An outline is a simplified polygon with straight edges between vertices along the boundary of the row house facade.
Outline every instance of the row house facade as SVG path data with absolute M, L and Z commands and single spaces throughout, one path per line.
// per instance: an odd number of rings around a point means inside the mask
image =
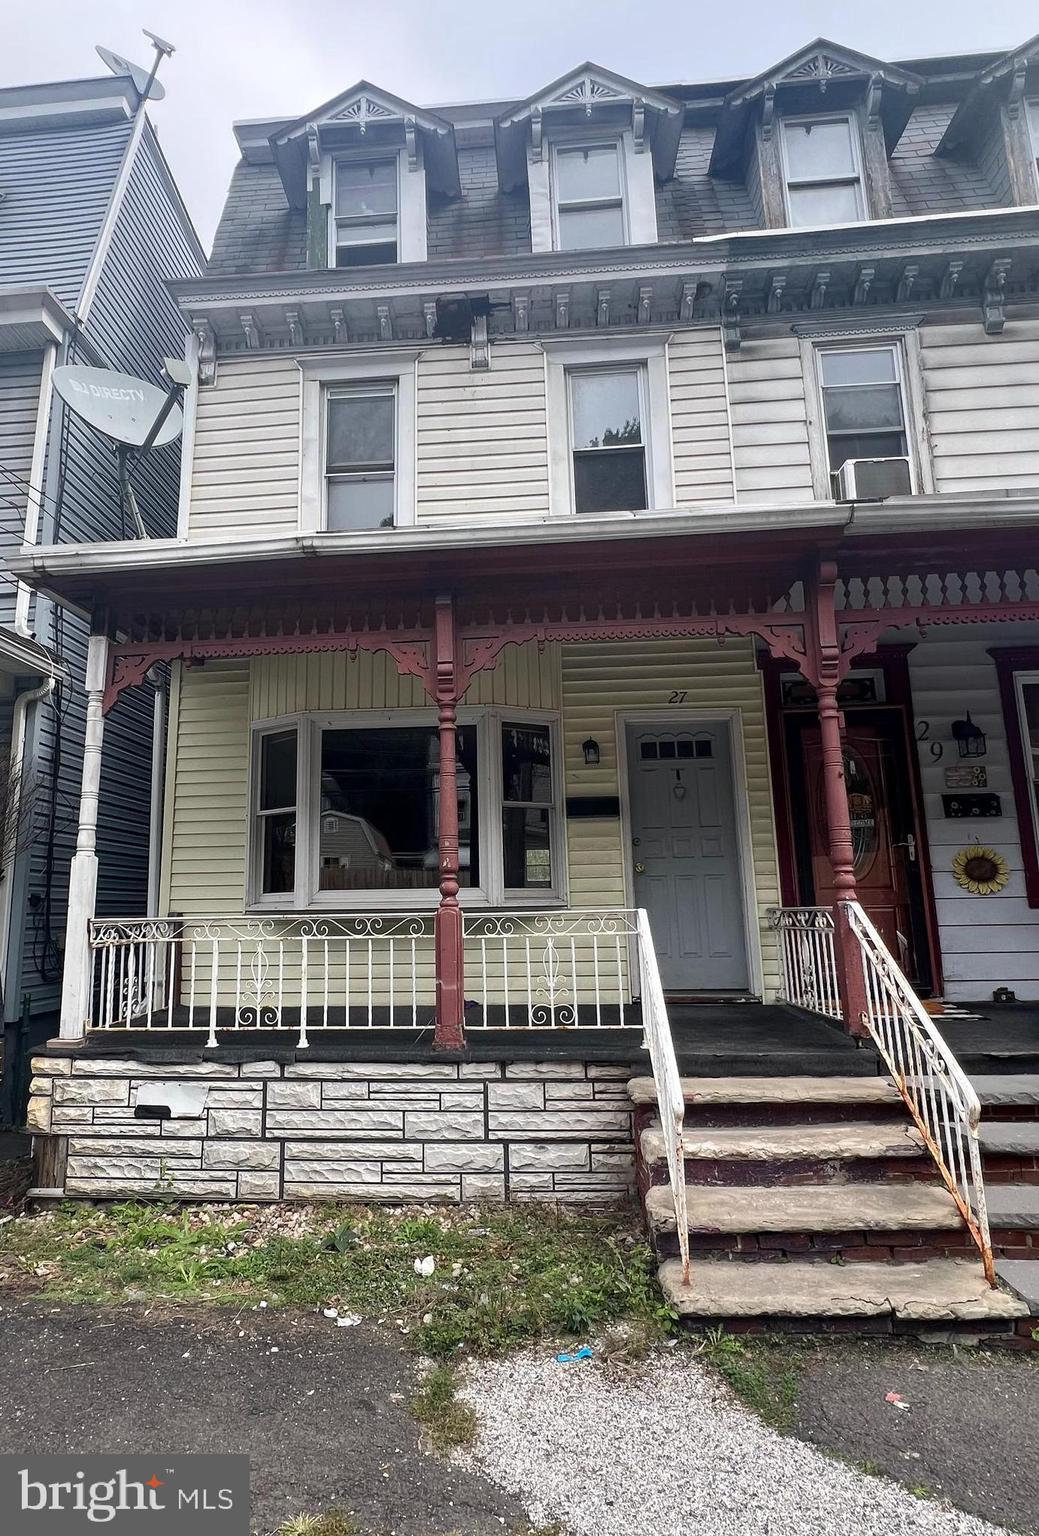
M 1002 54 L 889 63 L 819 40 L 754 79 L 649 87 L 589 63 L 522 100 L 422 109 L 365 80 L 297 119 L 236 124 L 240 154 L 207 273 L 171 284 L 190 334 L 192 370 L 176 536 L 100 543 L 65 538 L 16 561 L 25 582 L 92 618 L 87 745 L 100 752 L 116 713 L 160 664 L 172 672 L 158 919 L 142 924 L 101 921 L 93 903 L 98 777 L 84 774 L 59 1041 L 38 1062 L 32 1113 L 57 1187 L 81 1195 L 164 1190 L 223 1198 L 335 1195 L 601 1198 L 631 1185 L 631 1116 L 622 1082 L 644 1027 L 658 1053 L 669 1013 L 793 1026 L 782 1000 L 860 1036 L 877 1009 L 856 949 L 870 933 L 919 1009 L 965 1011 L 1039 997 L 1039 576 L 1039 42 Z M 599 1049 L 612 1028 L 630 1055 Z
M 0 874 L 0 964 L 6 1044 L 0 1124 L 24 1113 L 28 1043 L 53 1035 L 58 1015 L 70 863 L 74 851 L 86 715 L 85 672 L 90 620 L 35 592 L 11 574 L 7 561 L 24 546 L 117 539 L 126 531 L 111 448 L 67 410 L 52 388 L 55 369 L 71 363 L 112 368 L 157 382 L 164 355 L 182 356 L 187 327 L 166 282 L 200 274 L 204 256 L 132 79 L 122 76 L 6 88 L 0 91 L 0 735 L 3 839 Z M 106 799 L 98 821 L 99 911 L 144 913 L 149 910 L 150 846 L 152 753 L 156 722 L 165 714 L 164 692 L 147 688 L 118 710 L 101 760 Z M 138 473 L 138 493 L 152 534 L 175 533 L 180 445 L 160 449 Z

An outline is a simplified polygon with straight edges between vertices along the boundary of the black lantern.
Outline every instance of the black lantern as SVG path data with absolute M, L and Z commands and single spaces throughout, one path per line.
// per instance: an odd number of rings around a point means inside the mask
M 987 740 L 984 731 L 973 722 L 968 710 L 965 719 L 952 722 L 951 730 L 954 739 L 958 744 L 960 758 L 981 757 L 987 754 Z
M 592 738 L 588 738 L 582 743 L 582 748 L 585 764 L 589 766 L 597 766 L 600 762 L 600 748 L 598 742 Z

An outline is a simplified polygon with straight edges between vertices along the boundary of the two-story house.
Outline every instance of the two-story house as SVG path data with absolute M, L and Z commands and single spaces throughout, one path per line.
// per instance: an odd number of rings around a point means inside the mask
M 3 843 L 0 853 L 0 963 L 7 1042 L 1 1123 L 16 1111 L 15 1100 L 27 1085 L 19 1020 L 25 1018 L 36 1042 L 53 1034 L 57 1022 L 70 862 L 75 847 L 86 710 L 83 681 L 90 617 L 30 591 L 6 569 L 9 555 L 27 545 L 120 539 L 126 531 L 111 447 L 65 407 L 51 386 L 55 368 L 71 362 L 113 368 L 157 382 L 164 354 L 182 355 L 186 324 L 165 283 L 201 273 L 203 254 L 132 79 L 123 76 L 0 89 L 0 731 Z M 99 911 L 147 913 L 154 737 L 165 716 L 164 691 L 146 687 L 120 707 L 102 758 L 103 804 L 98 821 Z M 158 537 L 175 533 L 180 445 L 159 449 L 138 473 L 138 494 L 150 530 Z
M 998 990 L 1039 998 L 1039 579 L 1034 568 L 1039 497 L 1039 42 L 1007 54 L 889 63 L 819 40 L 755 79 L 649 87 L 588 63 L 523 100 L 423 110 L 364 80 L 297 119 L 237 124 L 240 154 L 207 275 L 171 285 L 192 333 L 193 367 L 176 538 L 51 544 L 17 562 L 26 582 L 95 615 L 88 672 L 88 749 L 159 663 L 172 671 L 159 919 L 115 924 L 93 912 L 97 771 L 84 774 L 59 1043 L 39 1063 L 33 1123 L 50 1137 L 55 1185 L 79 1195 L 168 1191 L 217 1197 L 603 1198 L 631 1187 L 631 1114 L 623 1082 L 647 1032 L 679 1230 L 682 1102 L 676 1064 L 752 1077 L 892 1071 L 951 1191 L 955 1219 L 985 1230 L 972 1093 L 920 1001 L 986 1010 Z M 873 1171 L 906 1145 L 902 1129 L 869 1154 Z

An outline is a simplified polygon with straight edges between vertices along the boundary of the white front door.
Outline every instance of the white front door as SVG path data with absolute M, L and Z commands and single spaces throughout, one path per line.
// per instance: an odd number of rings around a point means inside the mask
M 674 992 L 748 991 L 749 983 L 743 891 L 734 801 L 730 728 L 725 721 L 682 726 L 661 721 L 627 723 L 627 753 L 635 904 L 648 912 L 664 989 Z

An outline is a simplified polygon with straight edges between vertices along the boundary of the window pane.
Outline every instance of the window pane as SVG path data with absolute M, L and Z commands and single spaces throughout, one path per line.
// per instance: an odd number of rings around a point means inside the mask
M 297 734 L 295 728 L 262 735 L 260 748 L 261 764 L 259 809 L 268 810 L 296 806 L 296 796 Z
M 841 120 L 811 123 L 784 123 L 784 132 L 787 159 L 788 181 L 836 178 L 856 174 L 851 124 L 847 118 Z
M 595 199 L 608 199 L 620 196 L 618 152 L 616 144 L 596 147 L 558 150 L 556 158 L 557 199 L 559 203 Z
M 502 732 L 503 799 L 507 802 L 533 802 L 550 805 L 553 800 L 550 732 L 548 726 L 503 724 Z
M 395 402 L 392 394 L 370 395 L 359 393 L 341 396 L 330 396 L 328 401 L 326 466 L 328 470 L 374 466 L 392 468 L 394 464 L 394 434 Z
M 393 527 L 395 498 L 394 481 L 392 476 L 378 477 L 355 477 L 344 479 L 331 479 L 327 482 L 326 527 L 328 531 L 349 531 Z
M 907 455 L 906 439 L 904 433 L 862 433 L 828 438 L 828 448 L 830 469 L 833 473 L 848 459 L 902 457 Z
M 573 448 L 580 449 L 641 444 L 641 433 L 638 376 L 634 370 L 619 372 L 600 372 L 571 375 L 573 410 Z
M 902 426 L 901 392 L 898 385 L 879 385 L 875 386 L 824 388 L 823 395 L 827 426 L 829 431 L 873 429 L 886 429 Z
M 290 892 L 294 889 L 295 873 L 296 813 L 292 811 L 265 816 L 260 819 L 262 844 L 262 894 L 273 894 Z
M 363 243 L 337 246 L 336 263 L 337 268 L 352 267 L 361 267 L 370 265 L 393 264 L 397 262 L 397 248 L 395 239 L 384 243 Z
M 544 888 L 552 885 L 550 828 L 551 813 L 547 810 L 506 806 L 503 811 L 503 847 L 504 885 L 509 889 Z
M 840 185 L 790 188 L 788 193 L 791 225 L 796 226 L 824 225 L 857 222 L 863 217 L 860 195 L 857 182 Z
M 894 382 L 898 379 L 894 351 L 889 347 L 872 347 L 845 351 L 825 349 L 820 351 L 821 377 L 825 385 L 855 385 Z
M 439 761 L 438 734 L 435 726 L 323 731 L 321 746 L 319 853 L 319 883 L 322 890 L 396 890 L 435 889 L 438 885 Z M 464 887 L 478 883 L 478 789 L 476 728 L 464 726 L 457 731 L 460 882 Z
M 618 205 L 609 207 L 581 209 L 560 209 L 559 214 L 559 248 L 565 250 L 591 249 L 621 245 L 625 243 L 622 206 Z
M 578 513 L 643 510 L 647 505 L 644 451 L 640 448 L 574 454 L 575 508 Z
M 365 163 L 337 162 L 335 169 L 335 210 L 337 217 L 363 217 L 397 212 L 397 162 L 393 160 Z

